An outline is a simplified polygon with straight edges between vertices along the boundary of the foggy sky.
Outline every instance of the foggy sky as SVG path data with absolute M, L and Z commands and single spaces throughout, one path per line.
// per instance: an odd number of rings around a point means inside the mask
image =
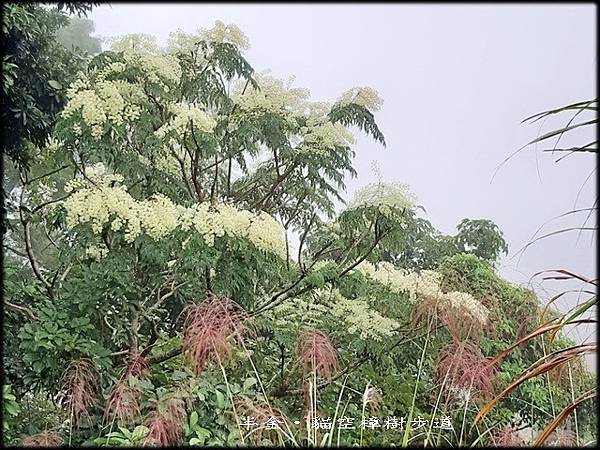
M 503 166 L 491 182 L 495 169 L 507 156 L 543 132 L 565 124 L 569 117 L 534 125 L 520 124 L 521 120 L 537 112 L 596 97 L 596 13 L 594 5 L 402 5 L 184 4 L 121 4 L 97 6 L 91 14 L 98 36 L 115 36 L 130 33 L 156 34 L 160 43 L 165 43 L 169 33 L 179 28 L 187 32 L 212 27 L 216 19 L 239 25 L 253 45 L 245 55 L 256 70 L 271 69 L 274 76 L 285 78 L 295 74 L 295 86 L 310 88 L 313 101 L 334 101 L 344 91 L 355 86 L 370 86 L 378 90 L 385 102 L 376 119 L 387 139 L 387 150 L 360 134 L 356 144 L 358 179 L 348 180 L 348 199 L 357 187 L 376 180 L 370 168 L 372 160 L 379 163 L 384 180 L 407 182 L 427 211 L 426 217 L 442 232 L 453 234 L 462 218 L 489 218 L 500 226 L 510 247 L 510 255 L 501 262 L 500 273 L 513 282 L 526 285 L 533 274 L 542 270 L 563 268 L 593 278 L 596 272 L 595 247 L 591 232 L 561 234 L 535 243 L 519 259 L 516 255 L 543 223 L 574 208 L 574 203 L 583 182 L 597 164 L 592 154 L 574 155 L 557 164 L 554 160 L 563 155 L 540 152 L 549 145 L 527 148 Z M 597 197 L 594 173 L 580 193 L 576 207 L 590 207 Z M 547 224 L 540 234 L 582 224 L 585 215 L 578 214 Z M 548 281 L 541 286 L 534 281 L 533 286 L 543 300 L 567 285 Z M 564 146 L 587 143 L 594 132 L 590 129 L 564 141 Z M 577 299 L 573 297 L 558 305 L 562 310 Z M 596 226 L 594 216 L 586 226 Z

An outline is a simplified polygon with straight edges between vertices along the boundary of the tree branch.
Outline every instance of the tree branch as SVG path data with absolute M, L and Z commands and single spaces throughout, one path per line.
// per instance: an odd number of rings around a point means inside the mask
M 307 227 L 302 235 L 299 243 L 298 256 L 298 264 L 302 270 L 301 260 L 302 250 L 306 238 L 315 219 L 317 215 L 318 214 L 314 213 L 311 218 L 309 222 Z
M 33 320 L 37 320 L 37 317 L 30 308 L 27 307 L 14 304 L 5 298 L 4 300 L 4 304 L 12 309 L 16 310 L 22 313 L 27 315 Z
M 163 355 L 151 358 L 149 358 L 149 363 L 152 364 L 159 364 L 181 354 L 183 350 L 182 346 Z
M 276 189 L 290 174 L 298 165 L 298 162 L 290 165 L 282 175 L 278 176 L 275 182 L 272 186 L 268 193 L 262 198 L 249 207 L 250 209 L 254 209 L 263 204 L 267 199 L 273 195 Z

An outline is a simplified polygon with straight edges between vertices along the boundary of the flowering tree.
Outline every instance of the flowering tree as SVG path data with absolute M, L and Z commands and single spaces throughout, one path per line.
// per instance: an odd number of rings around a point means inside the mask
M 477 413 L 476 401 L 487 397 L 500 373 L 516 371 L 528 354 L 514 354 L 502 362 L 486 357 L 538 317 L 535 297 L 497 278 L 491 266 L 475 256 L 443 249 L 431 226 L 416 217 L 415 200 L 403 185 L 379 183 L 365 187 L 339 215 L 334 203 L 342 200 L 345 176 L 352 175 L 353 131 L 360 130 L 385 146 L 385 140 L 373 117 L 383 102 L 372 88 L 356 88 L 342 94 L 334 104 L 310 102 L 308 91 L 255 72 L 243 55 L 249 42 L 236 26 L 219 23 L 194 35 L 174 32 L 166 48 L 159 48 L 150 36 L 132 35 L 113 42 L 113 49 L 95 56 L 68 89 L 68 99 L 50 145 L 40 148 L 30 171 L 21 173 L 22 186 L 13 195 L 13 233 L 22 234 L 23 249 L 11 248 L 17 256 L 8 268 L 7 304 L 15 318 L 7 330 L 18 335 L 18 367 L 8 376 L 19 390 L 51 393 L 68 420 L 68 431 L 58 423 L 29 439 L 46 442 L 61 431 L 72 442 L 122 445 L 235 444 L 253 442 L 314 444 L 334 437 L 314 426 L 325 416 L 367 418 L 378 407 L 387 416 L 428 417 L 432 424 L 420 442 L 447 440 L 462 443 L 482 439 L 478 430 L 464 429 L 449 435 L 433 426 L 435 416 L 458 417 L 464 424 Z M 409 443 L 412 426 L 362 430 L 359 423 L 336 440 L 345 443 Z M 518 410 L 529 424 L 536 418 L 509 399 L 493 413 L 504 427 Z M 520 393 L 520 400 L 541 405 L 551 391 L 544 385 Z M 250 429 L 248 417 L 274 419 L 278 427 Z M 420 235 L 437 244 L 409 254 Z M 522 316 L 503 319 L 499 328 L 493 322 L 516 307 Z M 292 253 L 291 234 L 298 236 L 298 249 Z M 440 391 L 437 400 L 417 393 Z M 18 262 L 31 271 L 19 271 Z

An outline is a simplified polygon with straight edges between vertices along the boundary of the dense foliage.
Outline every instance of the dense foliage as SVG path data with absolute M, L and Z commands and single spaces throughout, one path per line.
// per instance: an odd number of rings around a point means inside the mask
M 403 184 L 378 182 L 361 189 L 340 213 L 334 206 L 342 197 L 345 177 L 353 175 L 353 130 L 360 130 L 385 146 L 385 139 L 374 118 L 383 101 L 372 88 L 360 87 L 344 92 L 334 104 L 311 102 L 307 91 L 255 71 L 243 55 L 249 41 L 236 26 L 220 23 L 195 35 L 173 32 L 167 48 L 159 48 L 151 36 L 131 35 L 114 42 L 111 50 L 96 55 L 71 83 L 49 143 L 36 141 L 29 171 L 20 171 L 21 183 L 7 200 L 10 228 L 2 243 L 11 256 L 5 260 L 5 339 L 4 438 L 10 444 L 182 445 L 280 444 L 319 445 L 496 444 L 518 439 L 515 428 L 543 424 L 592 381 L 582 365 L 552 379 L 532 380 L 501 401 L 481 426 L 471 426 L 481 404 L 542 354 L 572 345 L 567 339 L 533 340 L 499 361 L 491 358 L 540 322 L 540 305 L 531 291 L 511 285 L 497 275 L 493 266 L 507 247 L 497 226 L 488 220 L 462 220 L 456 236 L 444 236 L 419 215 L 414 197 Z M 591 413 L 578 422 L 582 441 L 594 437 Z M 249 418 L 278 425 L 251 428 Z M 354 419 L 353 428 L 341 429 L 342 418 Z
M 68 13 L 86 14 L 92 7 L 88 4 L 59 4 L 55 7 L 46 7 L 39 4 L 24 2 L 8 2 L 2 6 L 2 47 L 3 51 L 2 72 L 3 97 L 1 114 L 3 139 L 3 153 L 8 156 L 20 166 L 27 168 L 29 160 L 28 144 L 39 146 L 46 145 L 55 122 L 57 113 L 61 110 L 65 99 L 63 85 L 67 86 L 74 78 L 78 70 L 84 67 L 84 54 L 66 48 L 57 41 L 56 35 L 59 30 L 69 25 Z

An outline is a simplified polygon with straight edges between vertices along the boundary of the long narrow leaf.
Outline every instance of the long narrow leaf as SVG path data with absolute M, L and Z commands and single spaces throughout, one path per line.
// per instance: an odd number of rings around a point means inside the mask
M 496 403 L 502 399 L 507 394 L 511 392 L 523 383 L 528 380 L 552 370 L 557 369 L 566 363 L 585 354 L 597 352 L 597 347 L 595 343 L 593 344 L 584 344 L 572 347 L 555 352 L 539 360 L 530 367 L 531 368 L 508 386 L 499 394 L 482 408 L 477 415 L 474 421 L 474 425 L 483 417 L 489 413 Z M 546 359 L 550 360 L 543 362 Z
M 594 296 L 589 300 L 582 305 L 579 306 L 576 311 L 571 314 L 565 319 L 560 323 L 560 327 L 557 328 L 551 333 L 550 342 L 554 341 L 557 334 L 564 326 L 573 324 L 575 318 L 582 315 L 588 310 L 597 304 L 597 297 Z M 595 321 L 593 318 L 589 320 Z
M 579 110 L 584 109 L 596 111 L 598 107 L 590 106 L 597 102 L 597 99 L 591 100 L 579 102 L 562 107 L 535 114 L 524 119 L 520 122 L 523 123 L 530 121 L 534 123 L 543 118 L 548 116 L 575 109 L 575 110 Z
M 555 136 L 561 135 L 568 131 L 584 126 L 593 125 L 597 124 L 599 120 L 595 119 L 573 125 L 548 132 L 541 136 L 531 141 L 523 147 L 546 140 Z
M 559 414 L 551 423 L 547 425 L 545 429 L 539 434 L 534 443 L 534 447 L 538 447 L 542 446 L 551 434 L 565 418 L 571 414 L 581 403 L 585 401 L 593 398 L 597 396 L 597 392 L 593 389 L 592 389 L 581 396 L 572 403 L 562 410 Z
M 528 341 L 538 336 L 552 331 L 558 327 L 561 327 L 561 323 L 556 323 L 556 320 L 551 320 L 540 326 L 538 328 L 527 335 L 520 339 L 509 347 L 498 354 L 491 363 L 492 364 L 498 363 L 502 359 L 509 353 L 516 348 Z M 585 323 L 594 323 L 597 321 L 590 319 L 580 319 L 572 322 L 572 324 Z
M 554 272 L 562 274 L 567 277 L 556 278 L 558 277 L 544 277 L 543 280 L 560 279 L 569 279 L 574 278 L 582 281 L 589 284 L 597 285 L 598 281 L 597 279 L 588 279 L 582 276 L 563 269 L 555 269 L 551 270 L 547 270 L 535 273 L 533 277 L 540 275 L 544 273 L 550 273 Z

